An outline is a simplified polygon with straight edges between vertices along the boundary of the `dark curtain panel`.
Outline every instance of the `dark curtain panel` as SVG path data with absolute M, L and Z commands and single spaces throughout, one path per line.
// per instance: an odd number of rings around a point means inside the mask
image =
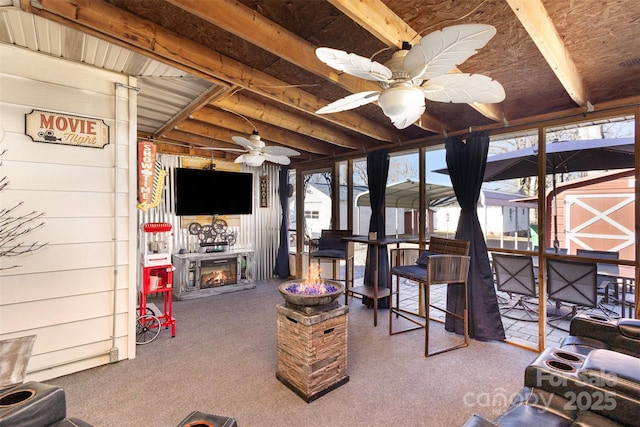
M 385 208 L 384 204 L 387 180 L 389 168 L 389 156 L 386 150 L 369 153 L 367 157 L 367 169 L 368 183 L 370 195 L 371 213 L 369 231 L 376 232 L 378 238 L 386 237 L 385 232 Z M 375 254 L 378 253 L 378 286 L 384 288 L 388 287 L 389 266 L 387 248 L 382 246 L 378 252 L 376 246 L 369 246 L 367 249 L 367 266 L 365 273 L 364 282 L 367 284 L 373 284 L 375 260 Z M 379 301 L 378 308 L 388 308 L 388 299 L 384 299 Z M 370 303 L 366 297 L 362 302 L 368 304 Z
M 446 159 L 449 173 L 457 199 L 461 207 L 461 211 L 455 238 L 470 241 L 470 253 L 471 259 L 468 282 L 469 330 L 470 337 L 480 340 L 505 340 L 505 335 L 498 306 L 486 244 L 477 213 L 477 202 L 479 198 L 485 170 L 489 144 L 488 132 L 474 132 L 469 135 L 465 143 L 460 136 L 445 139 Z M 462 285 L 448 285 L 447 294 L 447 309 L 455 313 L 462 314 L 464 303 Z M 445 330 L 459 334 L 463 333 L 463 322 L 448 315 L 445 320 Z
M 290 274 L 289 255 L 289 236 L 288 232 L 289 226 L 289 168 L 286 166 L 280 168 L 279 175 L 279 185 L 278 190 L 282 213 L 281 223 L 279 237 L 279 246 L 276 260 L 274 268 L 274 274 L 283 279 L 288 278 Z

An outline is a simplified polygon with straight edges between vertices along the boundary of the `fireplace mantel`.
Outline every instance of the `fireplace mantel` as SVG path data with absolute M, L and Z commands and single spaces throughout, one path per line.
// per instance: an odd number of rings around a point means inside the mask
M 201 253 L 173 254 L 173 264 L 175 268 L 173 294 L 178 300 L 183 300 L 255 288 L 254 250 L 228 250 L 223 252 Z

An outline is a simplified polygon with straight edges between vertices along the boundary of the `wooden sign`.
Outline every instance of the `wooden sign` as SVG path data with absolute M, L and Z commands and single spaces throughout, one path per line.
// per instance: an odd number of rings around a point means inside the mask
M 160 201 L 166 172 L 158 167 L 156 158 L 157 150 L 156 145 L 149 141 L 138 141 L 138 199 L 139 203 L 137 207 L 146 212 L 147 210 L 158 206 Z
M 63 114 L 34 109 L 30 113 L 25 115 L 26 129 L 25 134 L 29 136 L 34 142 L 38 142 L 98 148 L 102 148 L 109 143 L 109 126 L 102 120 L 86 117 Z
M 269 179 L 267 175 L 265 175 L 260 177 L 260 208 L 264 208 L 268 207 L 268 201 L 269 183 Z

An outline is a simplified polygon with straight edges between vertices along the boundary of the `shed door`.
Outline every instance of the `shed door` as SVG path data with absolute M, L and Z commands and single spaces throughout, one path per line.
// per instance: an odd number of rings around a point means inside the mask
M 566 195 L 566 233 L 567 243 L 570 253 L 575 253 L 575 249 L 580 248 L 597 250 L 620 251 L 620 258 L 627 259 L 634 259 L 634 211 L 635 205 L 634 194 L 630 193 L 620 194 L 592 194 Z

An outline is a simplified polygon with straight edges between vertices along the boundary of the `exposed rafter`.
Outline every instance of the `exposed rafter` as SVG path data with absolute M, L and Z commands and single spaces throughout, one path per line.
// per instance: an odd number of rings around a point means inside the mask
M 219 13 L 205 2 L 198 0 L 167 0 L 172 4 L 176 5 L 205 20 L 260 47 L 281 57 L 291 63 L 325 78 L 354 93 L 359 92 L 380 90 L 380 86 L 376 83 L 357 78 L 345 73 L 338 73 L 317 59 L 315 53 L 317 47 L 282 27 L 256 13 L 249 8 L 234 0 L 219 0 L 225 4 L 225 13 Z M 443 128 L 443 124 L 430 114 L 426 113 L 423 121 L 425 129 L 439 133 Z
M 249 97 L 245 96 L 240 93 L 236 93 L 233 95 L 216 101 L 214 105 L 227 110 L 234 111 L 246 117 L 275 125 L 319 140 L 328 142 L 337 146 L 358 150 L 362 148 L 363 144 L 363 140 L 339 131 L 332 127 L 319 125 L 315 123 L 309 118 L 291 113 Z
M 597 110 L 619 99 L 637 99 L 639 87 L 637 83 L 638 54 L 632 48 L 637 38 L 634 24 L 640 20 L 640 11 L 632 0 L 581 0 L 568 7 L 560 2 L 541 0 L 408 2 L 404 0 L 255 1 L 251 0 L 216 0 L 216 7 L 199 0 L 18 0 L 19 8 L 2 8 L 0 42 L 134 77 L 138 79 L 138 136 L 165 142 L 169 153 L 193 153 L 199 147 L 222 149 L 214 155 L 234 159 L 232 136 L 249 134 L 255 127 L 268 143 L 290 147 L 302 153 L 291 161 L 303 167 L 357 157 L 377 149 L 402 150 L 441 144 L 443 136 L 464 134 L 470 129 L 513 130 L 529 119 Z M 459 66 L 463 73 L 484 74 L 500 82 L 508 95 L 502 103 L 466 106 L 462 104 L 428 101 L 427 112 L 407 128 L 397 129 L 383 111 L 371 105 L 320 115 L 314 112 L 346 94 L 381 89 L 363 67 L 364 78 L 329 67 L 314 54 L 317 45 L 354 53 L 355 66 L 365 51 L 384 63 L 406 40 L 414 46 L 424 35 L 450 25 L 476 23 L 493 25 L 498 31 L 482 51 Z
M 187 118 L 194 112 L 211 102 L 226 94 L 229 90 L 233 90 L 233 88 L 222 86 L 212 85 L 208 90 L 195 99 L 185 108 L 177 114 L 160 128 L 156 130 L 155 135 L 160 136 L 171 130 L 178 124 Z
M 267 74 L 227 57 L 207 47 L 162 28 L 151 22 L 99 0 L 40 0 L 41 8 L 32 8 L 33 13 L 55 21 L 67 24 L 73 23 L 106 40 L 134 50 L 206 79 L 213 78 L 215 82 L 223 80 L 305 113 L 315 115 L 315 111 L 328 102 Z M 395 141 L 402 139 L 398 133 L 352 112 L 346 112 L 338 115 L 323 115 L 320 119 L 358 132 L 382 141 Z M 111 16 L 111 20 L 105 20 L 103 16 Z
M 391 10 L 380 0 L 357 1 L 347 0 L 327 0 L 334 6 L 384 43 L 393 48 L 400 49 L 403 41 L 409 41 L 413 44 L 417 44 L 422 37 L 404 21 Z M 505 118 L 504 112 L 499 104 L 482 104 L 474 103 L 469 105 L 481 114 L 495 121 L 502 122 Z M 461 73 L 460 69 L 456 68 L 450 72 Z M 441 126 L 440 130 L 448 130 Z M 432 127 L 436 124 L 430 124 Z
M 180 125 L 180 129 L 187 131 L 201 134 L 210 130 L 207 136 L 221 141 L 230 142 L 232 137 L 236 135 L 250 134 L 252 130 L 258 130 L 263 139 L 295 149 L 317 154 L 330 155 L 335 153 L 331 144 L 323 143 L 319 140 L 304 137 L 294 132 L 288 132 L 277 126 L 264 122 L 257 122 L 254 124 L 259 129 L 252 129 L 245 120 L 237 114 L 209 106 L 201 109 L 192 115 L 193 120 L 184 122 Z M 209 129 L 202 124 L 207 124 L 215 128 Z M 227 132 L 221 133 L 226 128 Z
M 570 96 L 579 106 L 588 106 L 589 101 L 585 86 L 572 59 L 554 25 L 543 5 L 541 0 L 507 0 L 507 2 L 518 18 Z

